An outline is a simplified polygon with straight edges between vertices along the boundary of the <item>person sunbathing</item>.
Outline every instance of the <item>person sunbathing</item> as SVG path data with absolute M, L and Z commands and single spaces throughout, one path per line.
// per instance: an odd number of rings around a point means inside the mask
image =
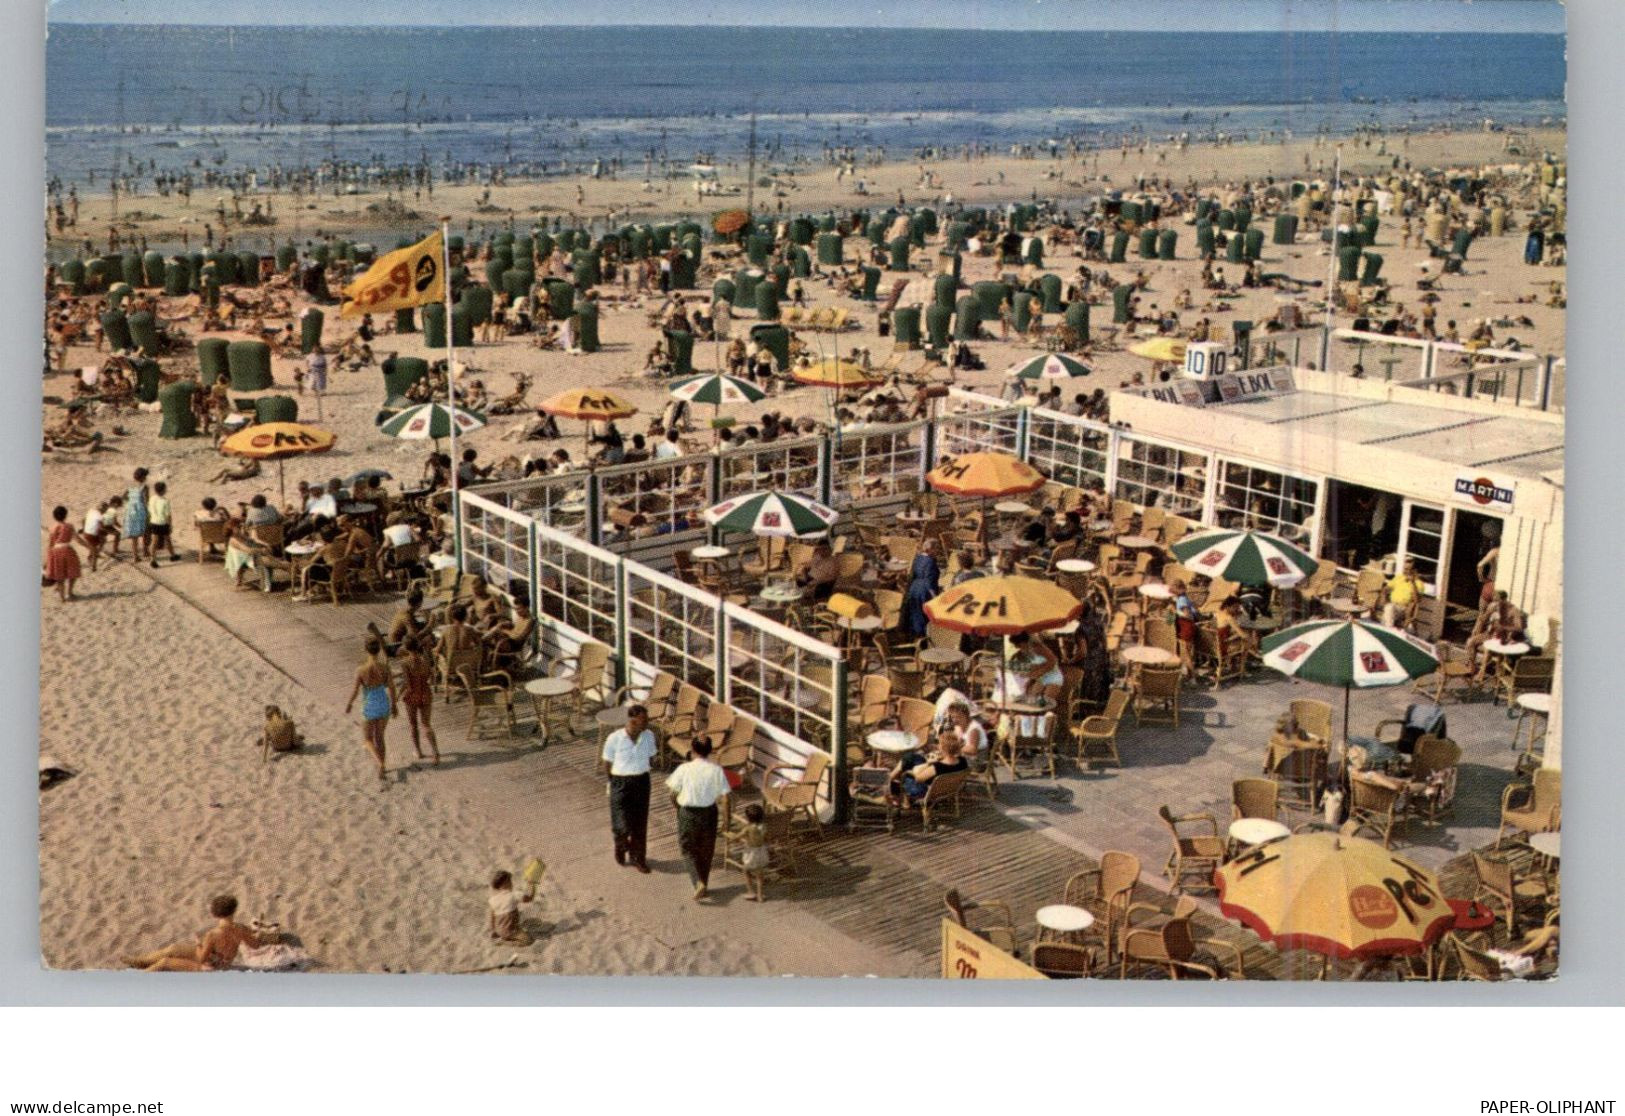
M 260 475 L 261 467 L 259 460 L 248 458 L 237 464 L 225 467 L 209 478 L 210 483 L 227 483 L 244 481 Z
M 257 947 L 262 944 L 258 934 L 234 920 L 239 904 L 233 895 L 219 895 L 210 900 L 209 913 L 217 920 L 215 925 L 192 941 L 184 941 L 146 954 L 124 957 L 125 966 L 149 972 L 186 972 L 217 971 L 231 968 L 242 946 Z

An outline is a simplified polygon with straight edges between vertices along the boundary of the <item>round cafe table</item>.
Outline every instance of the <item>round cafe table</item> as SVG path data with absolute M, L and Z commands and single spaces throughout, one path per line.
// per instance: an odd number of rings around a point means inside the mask
M 1325 601 L 1327 608 L 1342 615 L 1352 616 L 1367 612 L 1370 606 L 1356 602 L 1351 599 L 1343 598 L 1337 598 Z
M 760 595 L 764 600 L 778 604 L 789 604 L 798 602 L 804 598 L 804 589 L 791 585 L 776 584 L 767 586 L 761 591 Z
M 1152 600 L 1167 601 L 1173 598 L 1173 592 L 1163 583 L 1144 583 L 1137 588 L 1139 594 Z
M 1096 564 L 1090 560 L 1068 558 L 1056 562 L 1056 569 L 1060 572 L 1086 574 L 1094 572 L 1097 568 Z
M 1009 500 L 997 502 L 994 506 L 994 510 L 1003 515 L 1036 515 L 1038 511 L 1025 502 Z
M 1244 631 L 1252 633 L 1264 633 L 1273 631 L 1279 628 L 1281 621 L 1273 616 L 1263 616 L 1256 618 L 1250 618 L 1244 616 L 1237 621 L 1237 626 Z
M 1040 929 L 1039 939 L 1079 934 L 1089 929 L 1095 922 L 1094 916 L 1086 909 L 1066 904 L 1053 904 L 1038 908 L 1035 917 Z
M 947 674 L 951 678 L 957 678 L 959 669 L 969 659 L 965 653 L 956 648 L 928 647 L 919 652 L 919 661 L 922 667 L 929 669 L 937 677 Z
M 866 743 L 874 752 L 892 756 L 900 756 L 919 748 L 920 744 L 918 737 L 914 734 L 899 730 L 878 730 L 867 734 Z
M 1539 855 L 1553 861 L 1560 859 L 1560 832 L 1539 832 L 1531 835 L 1528 842 L 1531 848 Z
M 629 720 L 627 707 L 616 705 L 599 710 L 595 715 L 595 720 L 600 730 L 607 734 L 617 729 L 624 728 Z
M 1547 693 L 1524 693 L 1517 696 L 1515 703 L 1519 710 L 1518 719 L 1514 727 L 1511 748 L 1517 750 L 1524 730 L 1525 720 L 1529 722 L 1528 746 L 1532 751 L 1537 735 L 1549 718 L 1551 707 L 1551 695 Z
M 545 747 L 551 730 L 555 703 L 560 699 L 573 694 L 576 688 L 574 680 L 554 677 L 543 677 L 527 681 L 524 685 L 525 692 L 530 695 L 537 719 L 537 731 L 541 739 L 541 746 Z
M 729 547 L 710 545 L 705 545 L 693 548 L 690 552 L 690 556 L 697 561 L 715 561 L 730 556 L 732 552 Z
M 1500 640 L 1490 639 L 1483 644 L 1484 650 L 1490 654 L 1511 658 L 1517 657 L 1528 653 L 1532 646 L 1524 642 L 1504 642 Z
M 284 552 L 287 556 L 295 558 L 308 556 L 317 553 L 324 545 L 319 539 L 308 538 L 303 540 L 285 545 Z
M 1242 818 L 1232 822 L 1228 829 L 1229 837 L 1240 846 L 1254 846 L 1289 836 L 1291 832 L 1290 828 L 1281 822 L 1262 818 Z
M 1135 645 L 1121 648 L 1119 654 L 1124 661 L 1134 665 L 1172 665 L 1179 661 L 1178 656 L 1161 648 L 1148 645 Z
M 1147 536 L 1139 535 L 1123 535 L 1117 537 L 1116 544 L 1122 549 L 1143 549 L 1156 548 L 1158 545 L 1155 540 Z

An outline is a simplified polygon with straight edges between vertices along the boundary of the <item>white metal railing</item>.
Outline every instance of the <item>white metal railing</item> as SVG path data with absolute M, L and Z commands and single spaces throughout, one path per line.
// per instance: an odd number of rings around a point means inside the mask
M 1249 335 L 1241 363 L 1244 368 L 1256 368 L 1282 364 L 1297 367 L 1319 362 L 1324 331 L 1323 326 L 1271 333 L 1255 331 Z
M 1432 362 L 1432 343 L 1422 339 L 1400 337 L 1365 331 L 1341 328 L 1333 330 L 1327 358 L 1327 371 L 1350 375 L 1358 374 L 1367 380 L 1387 382 L 1406 382 L 1427 376 Z
M 718 677 L 717 644 L 720 632 L 721 601 L 712 594 L 636 562 L 624 563 L 624 597 L 625 649 L 632 676 L 642 681 L 663 670 L 715 697 Z
M 692 529 L 700 524 L 699 512 L 710 505 L 713 490 L 712 473 L 717 464 L 714 454 L 698 454 L 664 460 L 654 460 L 608 467 L 596 471 L 593 475 L 600 525 L 596 539 L 603 545 L 616 546 L 630 537 L 647 537 Z
M 919 490 L 927 467 L 926 458 L 930 426 L 924 419 L 900 424 L 864 427 L 839 433 L 831 445 L 832 474 L 830 493 L 832 505 L 838 508 L 913 494 Z
M 1105 424 L 1036 407 L 1028 416 L 1027 460 L 1056 483 L 1087 489 L 1098 487 L 1104 490 L 1109 485 L 1114 431 Z
M 590 538 L 588 490 L 591 475 L 585 469 L 559 475 L 536 475 L 522 480 L 501 482 L 479 486 L 475 491 L 488 500 L 520 513 L 540 524 L 571 533 L 583 538 Z
M 717 500 L 721 501 L 767 490 L 793 493 L 814 500 L 823 500 L 824 494 L 821 442 L 817 436 L 750 445 L 725 451 L 718 462 Z
M 618 634 L 620 629 L 619 594 L 621 559 L 616 555 L 565 532 L 537 524 L 534 530 L 534 577 L 537 588 L 537 614 L 543 625 L 555 630 L 559 653 L 574 653 L 571 644 L 587 639 L 604 643 L 620 654 Z
M 932 467 L 943 458 L 975 452 L 1001 452 L 1018 456 L 1023 453 L 1022 437 L 1026 408 L 1019 406 L 989 406 L 989 397 L 955 388 L 950 390 L 950 397 L 959 406 L 969 408 L 942 415 L 936 420 Z
M 523 588 L 528 594 L 531 587 L 531 533 L 533 522 L 529 517 L 492 501 L 477 493 L 465 491 L 459 493 L 461 536 L 460 542 L 461 568 L 467 573 L 480 575 L 495 589 L 510 594 L 514 588 Z

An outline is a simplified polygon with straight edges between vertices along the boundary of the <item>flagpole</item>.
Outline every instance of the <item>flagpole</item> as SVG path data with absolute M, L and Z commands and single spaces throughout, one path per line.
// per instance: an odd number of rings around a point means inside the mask
M 453 309 L 451 294 L 451 272 L 449 258 L 449 245 L 451 216 L 447 215 L 440 218 L 442 241 L 442 281 L 444 305 L 447 364 L 447 384 L 451 471 L 451 508 L 453 517 L 454 551 L 461 569 L 461 524 L 458 476 L 459 467 L 456 442 L 456 423 Z M 432 404 L 430 419 L 432 425 Z
M 1327 287 L 1325 331 L 1321 356 L 1322 371 L 1330 372 L 1332 336 L 1334 325 L 1334 309 L 1337 292 L 1338 244 L 1338 225 L 1337 221 L 1338 203 L 1337 197 L 1340 185 L 1341 143 L 1336 148 L 1334 160 L 1334 172 L 1328 203 L 1331 232 Z

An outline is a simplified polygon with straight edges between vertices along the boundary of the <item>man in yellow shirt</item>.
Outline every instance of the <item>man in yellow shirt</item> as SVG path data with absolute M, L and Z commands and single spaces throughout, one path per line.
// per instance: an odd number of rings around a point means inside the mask
M 1413 561 L 1406 559 L 1401 573 L 1386 583 L 1384 591 L 1385 602 L 1382 615 L 1385 626 L 1409 629 L 1415 620 L 1424 588 Z

